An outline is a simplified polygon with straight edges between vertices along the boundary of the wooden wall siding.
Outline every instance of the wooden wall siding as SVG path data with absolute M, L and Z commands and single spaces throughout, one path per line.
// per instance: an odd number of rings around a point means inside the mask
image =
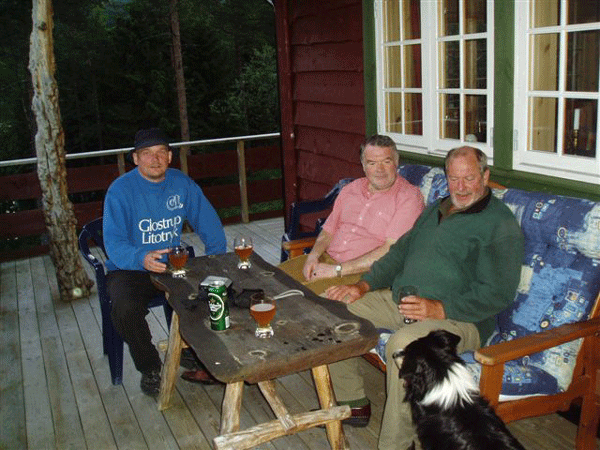
M 325 71 L 330 70 L 353 71 L 362 71 L 362 42 L 341 42 L 339 43 L 315 43 L 301 47 L 294 47 L 292 54 L 292 67 L 294 72 L 309 71 Z M 291 45 L 302 45 L 304 44 L 293 44 Z
M 326 102 L 335 103 L 343 105 L 358 105 L 362 106 L 364 103 L 364 86 L 362 73 L 358 72 L 337 72 L 302 72 L 297 74 L 295 78 L 296 82 L 294 88 L 294 99 L 298 101 L 311 102 Z
M 347 155 L 347 161 L 356 165 L 361 174 L 362 170 L 358 167 L 359 163 L 359 151 L 360 145 L 363 141 L 365 137 L 360 134 L 347 135 L 349 133 L 334 130 L 314 129 L 306 128 L 306 132 L 297 138 L 296 143 L 297 148 L 306 151 L 314 150 L 318 154 L 326 155 L 333 158 L 337 157 L 341 154 Z
M 352 40 L 358 40 L 362 39 L 362 10 L 361 2 L 354 0 L 327 0 L 323 1 L 313 0 L 310 1 L 298 0 L 291 2 L 290 11 L 291 21 L 296 21 L 300 24 L 304 25 L 306 30 L 312 30 L 314 35 L 318 35 L 322 30 L 330 28 L 332 23 L 338 27 L 339 34 L 337 40 L 342 41 L 352 36 Z M 324 40 L 329 40 L 332 35 L 332 31 L 326 31 Z M 323 14 L 326 10 L 327 14 Z M 352 35 L 353 32 L 357 33 Z
M 364 125 L 364 121 L 362 113 L 362 106 L 333 104 L 327 103 L 311 103 L 297 102 L 296 115 L 296 125 L 301 126 L 307 126 L 315 128 L 326 127 L 330 130 L 343 131 L 351 134 Z M 344 158 L 347 155 L 339 155 Z
M 294 130 L 294 148 L 285 150 L 294 152 L 293 159 L 297 167 L 284 167 L 286 173 L 293 172 L 296 179 L 294 200 L 315 199 L 327 193 L 340 178 L 356 177 L 362 174 L 358 156 L 358 148 L 364 139 L 365 127 L 362 34 L 362 4 L 360 0 L 336 0 L 324 2 L 320 0 L 289 1 L 288 19 L 292 76 L 292 126 Z

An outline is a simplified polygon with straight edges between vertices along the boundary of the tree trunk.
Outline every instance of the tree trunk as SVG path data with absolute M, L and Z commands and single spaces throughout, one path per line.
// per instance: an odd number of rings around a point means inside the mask
M 37 170 L 42 192 L 42 200 L 45 222 L 50 238 L 50 254 L 56 269 L 61 299 L 66 302 L 89 295 L 93 283 L 88 277 L 82 265 L 82 261 L 78 249 L 76 231 L 76 220 L 72 205 L 68 198 L 65 161 L 64 132 L 61 125 L 57 84 L 55 78 L 55 62 L 53 48 L 53 24 L 51 0 L 33 0 L 32 18 L 33 22 L 30 44 L 30 56 L 29 69 L 31 73 L 34 94 L 32 102 L 32 109 L 36 118 L 37 131 L 35 137 L 35 144 L 38 161 Z
M 171 0 L 170 5 L 170 18 L 172 42 L 172 64 L 174 69 L 178 104 L 180 122 L 181 136 L 182 141 L 190 141 L 189 125 L 187 111 L 187 105 L 185 81 L 182 58 L 178 9 L 178 0 Z M 187 165 L 187 156 L 189 153 L 189 146 L 183 146 L 180 150 L 180 156 L 181 168 L 184 173 L 188 174 Z

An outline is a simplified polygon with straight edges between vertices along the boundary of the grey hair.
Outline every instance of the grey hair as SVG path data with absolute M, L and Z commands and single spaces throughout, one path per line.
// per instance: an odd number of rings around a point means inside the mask
M 395 143 L 389 136 L 383 135 L 375 134 L 365 140 L 365 141 L 360 147 L 360 160 L 362 164 L 364 161 L 364 152 L 365 148 L 369 145 L 377 147 L 388 148 L 392 148 L 395 161 L 397 165 L 399 162 L 399 156 L 397 148 Z
M 480 173 L 483 175 L 485 171 L 489 169 L 488 164 L 487 157 L 483 151 L 474 147 L 465 146 L 461 147 L 450 149 L 445 158 L 445 171 L 447 171 L 450 161 L 455 158 L 461 156 L 466 156 L 472 154 L 476 157 L 478 164 Z

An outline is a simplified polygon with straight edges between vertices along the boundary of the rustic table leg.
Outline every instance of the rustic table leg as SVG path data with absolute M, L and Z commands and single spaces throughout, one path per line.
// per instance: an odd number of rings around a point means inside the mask
M 323 365 L 312 368 L 312 372 L 316 387 L 318 397 L 322 409 L 329 409 L 335 406 L 335 396 L 333 390 L 329 371 L 327 365 Z M 326 424 L 327 435 L 331 446 L 333 450 L 349 450 L 349 444 L 346 439 L 342 426 L 341 421 L 331 421 Z
M 239 430 L 240 418 L 240 412 L 242 400 L 243 388 L 243 381 L 229 383 L 226 385 L 222 408 L 220 434 L 223 435 L 235 432 Z
M 268 402 L 287 434 L 288 433 L 298 426 L 297 425 L 280 398 L 276 391 L 274 380 L 270 380 L 264 381 L 258 383 L 259 388 Z
M 171 321 L 171 325 L 169 333 L 169 341 L 164 363 L 162 369 L 160 390 L 158 400 L 158 409 L 162 411 L 169 408 L 172 394 L 174 388 L 180 362 L 181 355 L 181 351 L 183 347 L 183 342 L 179 330 L 179 317 L 177 313 L 173 312 Z

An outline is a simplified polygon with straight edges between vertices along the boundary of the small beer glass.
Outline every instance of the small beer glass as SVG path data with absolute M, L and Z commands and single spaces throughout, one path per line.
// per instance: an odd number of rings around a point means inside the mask
M 168 258 L 171 268 L 172 276 L 175 278 L 181 278 L 185 277 L 186 273 L 185 268 L 184 268 L 189 256 L 187 248 L 181 245 L 177 245 L 179 246 L 174 246 L 169 249 Z
M 275 316 L 276 308 L 274 299 L 267 296 L 263 293 L 256 293 L 251 296 L 250 305 L 250 313 L 257 325 L 255 332 L 255 336 L 259 338 L 269 338 L 273 336 L 273 330 L 271 326 L 271 322 Z
M 238 269 L 249 269 L 251 266 L 250 257 L 253 252 L 253 246 L 252 239 L 247 236 L 237 235 L 234 240 L 234 250 L 239 258 Z
M 399 293 L 399 298 L 401 303 L 404 297 L 412 296 L 416 296 L 418 292 L 417 288 L 414 286 L 410 285 L 406 285 L 401 288 L 401 289 Z M 409 324 L 414 322 L 417 320 L 404 317 L 404 320 L 403 318 L 405 324 Z

